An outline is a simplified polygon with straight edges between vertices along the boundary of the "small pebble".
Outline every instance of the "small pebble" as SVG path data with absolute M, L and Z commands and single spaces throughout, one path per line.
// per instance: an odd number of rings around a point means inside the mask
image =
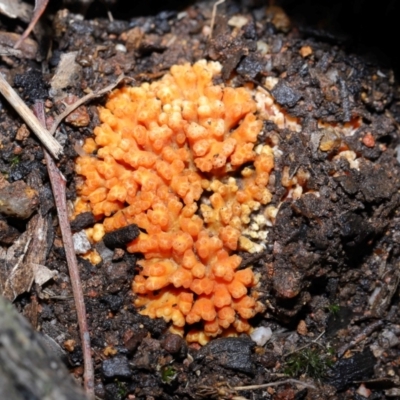
M 171 354 L 175 354 L 179 352 L 180 351 L 183 344 L 183 340 L 179 335 L 175 334 L 168 334 L 164 340 L 162 344 L 162 347 Z
M 129 363 L 127 358 L 123 356 L 118 356 L 111 359 L 107 359 L 103 361 L 102 366 L 102 373 L 104 378 L 106 379 L 131 378 L 131 371 L 129 367 Z
M 269 341 L 272 336 L 272 332 L 271 328 L 267 327 L 258 327 L 254 329 L 254 330 L 250 335 L 251 339 L 259 346 L 263 346 Z
M 91 245 L 89 241 L 85 232 L 86 231 L 81 231 L 76 233 L 75 233 L 72 238 L 73 238 L 74 249 L 76 254 L 81 255 L 86 253 L 91 249 Z
M 300 320 L 297 327 L 297 332 L 301 335 L 305 336 L 308 332 L 307 326 L 304 320 Z
M 125 45 L 121 44 L 116 44 L 115 49 L 117 51 L 125 53 L 127 52 L 127 49 Z

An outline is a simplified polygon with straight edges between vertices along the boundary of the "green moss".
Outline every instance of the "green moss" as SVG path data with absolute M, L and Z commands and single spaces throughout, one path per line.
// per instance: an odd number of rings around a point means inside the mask
M 286 374 L 292 377 L 297 377 L 303 374 L 316 379 L 320 379 L 324 377 L 328 369 L 332 366 L 334 361 L 333 356 L 333 351 L 331 348 L 325 349 L 317 347 L 318 348 L 307 348 L 292 354 L 287 358 L 284 371 Z
M 127 397 L 128 391 L 126 387 L 125 383 L 118 381 L 116 381 L 117 387 L 118 387 L 117 391 L 118 399 L 123 399 Z
M 340 310 L 340 305 L 336 303 L 333 303 L 328 306 L 327 305 L 327 309 L 333 316 L 337 316 Z
M 166 366 L 162 368 L 161 373 L 161 378 L 163 382 L 169 384 L 176 378 L 177 374 L 177 372 L 173 366 Z
M 11 168 L 12 167 L 13 167 L 19 164 L 21 160 L 20 157 L 21 156 L 15 155 L 15 157 L 14 155 L 10 161 Z

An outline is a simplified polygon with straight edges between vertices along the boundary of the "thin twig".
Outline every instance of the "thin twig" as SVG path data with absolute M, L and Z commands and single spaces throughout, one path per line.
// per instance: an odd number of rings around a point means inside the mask
M 372 332 L 373 332 L 378 329 L 384 325 L 384 323 L 381 319 L 377 321 L 372 323 L 366 327 L 352 340 L 348 343 L 344 345 L 338 350 L 337 355 L 340 358 L 350 349 L 352 348 L 357 344 L 370 336 Z
M 322 346 L 322 345 L 318 343 L 318 341 L 325 333 L 325 331 L 323 331 L 317 338 L 310 342 L 294 350 L 283 355 L 282 357 L 285 358 L 292 354 L 297 353 L 304 349 L 309 347 L 315 344 Z
M 0 74 L 0 92 L 36 135 L 49 152 L 56 158 L 57 158 L 61 155 L 63 151 L 62 147 L 52 135 L 43 127 L 35 116 L 19 96 L 14 89 L 10 86 L 1 73 Z
M 215 24 L 215 20 L 217 11 L 218 4 L 219 5 L 225 2 L 225 0 L 219 0 L 214 3 L 212 13 L 210 27 L 210 32 L 209 36 L 210 40 L 212 37 L 213 29 Z
M 61 174 L 54 161 L 46 151 L 44 151 L 49 176 L 54 198 L 65 251 L 76 309 L 80 333 L 84 363 L 84 385 L 86 393 L 89 399 L 94 399 L 94 371 L 91 352 L 90 338 L 81 281 L 76 256 L 74 250 L 72 236 L 69 224 L 67 209 L 65 188 L 66 184 L 65 178 Z M 34 106 L 35 113 L 45 127 L 45 114 L 43 102 L 37 102 Z
M 309 388 L 316 389 L 315 385 L 310 384 L 294 379 L 286 379 L 286 380 L 257 385 L 241 386 L 233 387 L 233 390 L 237 391 L 254 390 L 266 388 L 276 386 L 287 384 L 294 384 L 303 386 Z
M 33 14 L 30 22 L 28 26 L 14 46 L 15 50 L 16 48 L 17 50 L 22 43 L 28 36 L 33 29 L 46 8 L 49 0 L 36 0 L 35 2 L 35 6 Z
M 60 123 L 71 113 L 80 106 L 94 98 L 101 96 L 107 93 L 116 87 L 124 78 L 124 74 L 121 74 L 117 79 L 117 80 L 104 88 L 98 91 L 90 93 L 81 98 L 71 105 L 70 105 L 60 114 L 56 118 L 52 126 L 49 131 L 50 135 L 54 135 Z

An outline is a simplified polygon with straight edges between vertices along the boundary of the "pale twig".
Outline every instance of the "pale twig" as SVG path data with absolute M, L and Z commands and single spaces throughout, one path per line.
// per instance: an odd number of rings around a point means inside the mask
M 340 358 L 350 349 L 354 347 L 355 345 L 369 337 L 370 337 L 371 333 L 380 328 L 385 324 L 382 320 L 379 320 L 372 323 L 366 327 L 353 339 L 348 343 L 341 347 L 337 352 L 337 356 Z
M 66 196 L 65 188 L 67 183 L 53 160 L 46 151 L 44 151 L 46 163 L 57 211 L 67 262 L 76 309 L 80 333 L 84 363 L 84 385 L 87 396 L 90 400 L 94 399 L 94 371 L 91 350 L 90 338 L 82 286 L 76 257 L 74 249 L 67 211 Z M 37 102 L 34 106 L 35 113 L 45 127 L 45 114 L 43 102 Z
M 92 92 L 88 94 L 81 98 L 71 105 L 70 105 L 60 114 L 56 118 L 52 126 L 49 131 L 50 135 L 54 135 L 60 123 L 71 113 L 80 106 L 94 98 L 95 98 L 107 93 L 116 87 L 124 78 L 124 74 L 121 74 L 117 79 L 117 80 L 104 88 L 96 92 Z
M 237 391 L 254 390 L 266 388 L 276 386 L 287 384 L 294 384 L 303 386 L 309 388 L 315 389 L 317 388 L 313 385 L 294 379 L 285 379 L 287 380 L 273 382 L 265 384 L 256 385 L 242 386 L 233 387 L 233 390 Z
M 49 0 L 36 0 L 35 2 L 35 6 L 31 21 L 30 22 L 28 26 L 14 46 L 15 49 L 18 49 L 21 44 L 28 36 L 33 29 L 46 8 Z
M 36 117 L 19 96 L 16 92 L 8 83 L 1 73 L 0 76 L 0 92 L 6 99 L 25 122 L 37 136 L 42 143 L 53 156 L 57 158 L 61 155 L 63 150 L 61 145 L 57 141 L 40 123 Z
M 212 13 L 210 25 L 210 32 L 209 37 L 212 38 L 213 29 L 215 24 L 215 20 L 217 11 L 218 4 L 219 5 L 225 2 L 227 0 L 219 0 L 214 3 Z
M 323 347 L 324 346 L 317 342 L 325 333 L 325 331 L 323 331 L 323 332 L 319 334 L 317 338 L 310 342 L 294 350 L 283 355 L 283 358 L 285 358 L 292 354 L 300 352 L 300 351 L 313 345 L 314 344 L 316 344 Z

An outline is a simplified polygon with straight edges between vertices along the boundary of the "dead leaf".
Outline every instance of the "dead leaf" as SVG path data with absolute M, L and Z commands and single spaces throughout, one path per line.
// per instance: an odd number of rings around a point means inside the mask
M 45 266 L 44 265 L 31 263 L 30 265 L 33 271 L 33 276 L 34 280 L 37 285 L 41 286 L 50 280 L 54 278 L 57 274 L 57 272 L 53 270 L 51 270 Z
M 45 262 L 48 247 L 47 238 L 47 233 L 49 225 L 48 217 L 42 217 L 39 213 L 31 218 L 27 226 L 27 229 L 9 249 L 0 248 L 0 288 L 3 295 L 11 301 L 14 301 L 17 296 L 30 290 L 33 281 L 37 279 L 40 282 L 48 280 L 50 275 L 49 271 L 44 270 L 43 265 Z
M 0 0 L 0 13 L 5 15 L 10 18 L 14 19 L 18 18 L 23 21 L 27 23 L 31 20 L 32 15 L 33 11 L 33 7 L 31 5 L 21 1 L 22 0 Z
M 51 81 L 51 86 L 50 95 L 57 100 L 65 96 L 63 89 L 67 88 L 68 86 L 72 86 L 74 82 L 78 79 L 81 73 L 81 69 L 80 65 L 76 63 L 77 52 L 69 52 L 61 55 L 61 58 L 54 75 Z
M 26 39 L 21 45 L 19 49 L 14 48 L 15 45 L 21 37 L 20 35 L 15 33 L 9 32 L 0 31 L 0 50 L 3 54 L 6 53 L 5 55 L 13 55 L 17 57 L 31 59 L 36 59 L 38 52 L 38 46 L 37 42 L 29 38 Z
M 25 291 L 27 287 L 30 288 L 32 281 L 32 274 L 31 270 L 26 271 L 24 276 L 23 260 L 32 238 L 31 234 L 27 229 L 9 249 L 3 247 L 0 251 L 0 265 L 1 271 L 0 286 L 2 294 L 11 301 L 14 300 L 17 295 Z M 21 279 L 18 278 L 21 274 Z

